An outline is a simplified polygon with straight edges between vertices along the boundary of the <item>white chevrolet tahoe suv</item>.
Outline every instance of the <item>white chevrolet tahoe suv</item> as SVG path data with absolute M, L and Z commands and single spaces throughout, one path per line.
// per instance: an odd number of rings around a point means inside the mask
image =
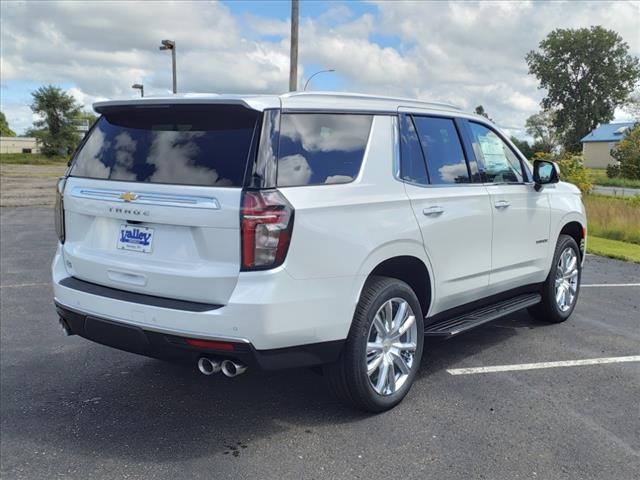
M 420 366 L 425 336 L 450 337 L 525 307 L 542 320 L 558 323 L 568 318 L 577 303 L 586 239 L 586 219 L 578 188 L 560 181 L 556 165 L 541 160 L 532 166 L 490 121 L 444 104 L 351 94 L 293 93 L 278 96 L 189 95 L 96 103 L 93 108 L 101 115 L 72 158 L 67 174 L 59 181 L 56 225 L 59 242 L 52 267 L 55 301 L 64 331 L 119 349 L 158 358 L 190 362 L 206 375 L 221 372 L 230 378 L 250 369 L 263 370 L 320 365 L 329 386 L 339 398 L 369 412 L 391 409 L 407 394 Z

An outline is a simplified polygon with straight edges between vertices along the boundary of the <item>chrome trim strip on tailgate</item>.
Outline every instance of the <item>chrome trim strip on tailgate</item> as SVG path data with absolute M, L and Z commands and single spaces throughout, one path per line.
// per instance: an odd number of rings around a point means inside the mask
M 76 186 L 71 189 L 71 196 L 78 198 L 136 204 L 182 207 L 197 208 L 219 210 L 220 205 L 217 199 L 213 197 L 192 196 L 150 193 L 146 192 L 142 193 L 131 192 L 124 190 L 99 189 Z M 126 200 L 120 197 L 126 194 L 132 196 L 133 200 Z

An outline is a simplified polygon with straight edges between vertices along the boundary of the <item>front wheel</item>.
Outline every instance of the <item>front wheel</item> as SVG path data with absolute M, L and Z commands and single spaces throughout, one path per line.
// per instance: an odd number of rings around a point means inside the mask
M 568 235 L 560 235 L 555 252 L 551 270 L 542 288 L 542 302 L 529 310 L 535 318 L 553 323 L 559 323 L 565 321 L 572 313 L 577 302 L 580 287 L 581 275 L 581 268 L 580 253 L 576 241 Z
M 341 401 L 357 408 L 373 412 L 380 412 L 394 407 L 406 396 L 413 382 L 421 360 L 424 334 L 423 319 L 420 305 L 413 290 L 405 283 L 397 279 L 382 277 L 372 277 L 365 285 L 353 319 L 352 325 L 343 351 L 338 362 L 324 366 L 324 373 L 329 387 Z

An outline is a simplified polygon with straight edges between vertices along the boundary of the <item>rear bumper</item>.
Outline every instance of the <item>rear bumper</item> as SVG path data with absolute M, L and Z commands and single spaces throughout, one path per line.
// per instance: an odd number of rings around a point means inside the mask
M 257 368 L 263 370 L 274 370 L 288 368 L 313 366 L 336 361 L 345 342 L 341 340 L 285 348 L 265 350 L 256 350 L 251 343 L 233 342 L 234 351 L 195 347 L 188 344 L 185 337 L 145 329 L 124 323 L 94 316 L 64 306 L 56 302 L 56 310 L 69 332 L 101 344 L 129 352 L 175 362 L 195 364 L 199 358 L 205 356 L 210 358 L 231 359 L 242 362 L 251 368 Z

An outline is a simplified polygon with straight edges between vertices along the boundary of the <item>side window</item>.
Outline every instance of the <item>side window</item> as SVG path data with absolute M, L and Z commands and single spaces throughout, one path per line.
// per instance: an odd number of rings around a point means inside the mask
M 293 186 L 344 183 L 352 182 L 359 173 L 372 123 L 372 115 L 291 113 L 281 115 L 277 176 L 277 186 Z
M 519 183 L 523 182 L 523 178 L 522 167 L 519 159 L 504 141 L 494 132 L 488 128 L 480 124 L 473 122 L 469 122 L 470 127 L 473 139 L 473 146 L 476 157 L 482 161 L 487 182 L 494 183 Z
M 425 185 L 429 183 L 423 154 L 413 122 L 409 115 L 400 115 L 401 169 L 400 175 L 402 179 L 410 183 Z
M 427 165 L 428 173 L 432 184 L 453 184 L 470 182 L 469 173 L 463 150 L 454 120 L 445 118 L 415 116 L 414 120 Z

